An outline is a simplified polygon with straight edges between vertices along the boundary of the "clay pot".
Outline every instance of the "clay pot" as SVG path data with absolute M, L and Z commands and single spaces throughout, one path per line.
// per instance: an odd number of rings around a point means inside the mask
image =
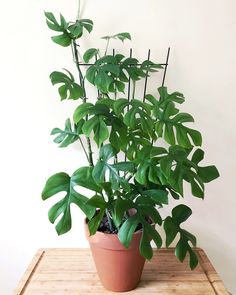
M 97 270 L 100 280 L 104 287 L 109 290 L 116 292 L 124 292 L 129 291 L 135 288 L 138 284 L 140 280 L 145 261 L 145 259 L 140 255 L 139 248 L 139 243 L 141 238 L 142 232 L 141 230 L 134 233 L 133 238 L 130 245 L 127 250 L 120 242 L 116 234 L 108 234 L 100 232 L 96 232 L 96 234 L 92 236 L 89 236 L 89 232 L 86 220 L 85 222 L 85 228 L 86 236 L 89 242 L 90 246 Z

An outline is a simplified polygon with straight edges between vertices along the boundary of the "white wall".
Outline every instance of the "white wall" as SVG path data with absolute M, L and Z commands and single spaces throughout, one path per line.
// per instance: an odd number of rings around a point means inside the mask
M 193 208 L 194 214 L 186 226 L 198 236 L 199 246 L 204 249 L 229 289 L 236 294 L 236 254 L 235 215 L 236 203 L 234 186 L 236 165 L 235 155 L 236 137 L 234 120 L 236 104 L 235 94 L 236 36 L 236 0 L 177 0 L 128 0 L 113 1 L 109 0 L 87 1 L 82 16 L 94 19 L 95 27 L 93 35 L 84 45 L 89 46 L 97 44 L 100 36 L 125 31 L 131 32 L 134 41 L 132 45 L 138 57 L 143 58 L 148 48 L 152 48 L 153 58 L 163 61 L 167 47 L 171 46 L 170 64 L 167 75 L 167 84 L 171 90 L 180 90 L 188 97 L 183 108 L 193 114 L 196 119 L 196 127 L 202 131 L 204 142 L 203 147 L 206 152 L 206 164 L 215 163 L 221 174 L 221 178 L 207 186 L 205 202 L 187 196 L 185 202 Z M 51 202 L 43 203 L 39 197 L 46 178 L 53 173 L 61 171 L 73 172 L 76 168 L 86 163 L 82 158 L 82 154 L 77 145 L 67 149 L 58 149 L 49 134 L 52 127 L 63 126 L 64 119 L 70 116 L 75 106 L 72 102 L 60 102 L 55 88 L 51 87 L 48 76 L 51 71 L 65 67 L 73 69 L 69 49 L 64 49 L 50 42 L 50 33 L 45 24 L 43 10 L 57 12 L 61 11 L 67 18 L 73 19 L 76 14 L 76 1 L 45 1 L 9 0 L 2 3 L 0 15 L 1 39 L 0 55 L 1 91 L 0 123 L 1 133 L 0 171 L 1 175 L 0 236 L 0 294 L 10 295 L 36 250 L 41 247 L 87 247 L 82 226 L 83 216 L 77 209 L 73 210 L 75 220 L 73 230 L 69 234 L 58 237 L 47 219 L 47 211 Z M 126 44 L 128 49 L 132 44 Z

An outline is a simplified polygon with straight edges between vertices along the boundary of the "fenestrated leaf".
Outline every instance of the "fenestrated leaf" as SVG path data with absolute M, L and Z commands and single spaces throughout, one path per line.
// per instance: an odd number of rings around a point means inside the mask
M 70 177 L 68 174 L 62 172 L 54 175 L 49 178 L 46 183 L 42 193 L 42 199 L 45 200 L 60 192 L 65 192 L 65 196 L 58 202 L 49 210 L 49 219 L 53 224 L 57 220 L 56 230 L 59 235 L 63 234 L 67 232 L 71 229 L 71 218 L 70 205 L 73 203 L 80 207 L 81 210 L 85 213 L 88 218 L 90 218 L 94 215 L 95 209 L 92 207 L 86 204 L 88 198 L 77 192 L 74 188 L 80 181 L 77 174 L 78 170 Z
M 60 23 L 58 22 L 52 12 L 45 12 L 46 20 L 46 22 L 49 28 L 54 31 L 59 32 L 61 32 L 61 34 L 57 36 L 53 36 L 52 39 L 54 42 L 64 47 L 66 47 L 70 45 L 71 43 L 71 37 L 67 30 L 68 26 L 67 22 L 66 22 L 64 17 L 61 14 L 60 17 Z
M 65 123 L 65 128 L 66 129 L 62 130 L 59 128 L 55 128 L 51 131 L 51 135 L 57 135 L 54 140 L 54 142 L 60 144 L 59 147 L 66 147 L 71 144 L 78 140 L 79 136 L 79 135 L 81 132 L 83 121 L 81 121 L 78 125 L 74 124 L 73 129 L 72 128 L 70 119 L 67 119 Z
M 57 84 L 61 84 L 61 85 L 58 90 L 61 97 L 61 100 L 67 99 L 71 99 L 75 100 L 83 96 L 83 88 L 75 82 L 73 75 L 68 71 L 66 70 L 68 74 L 68 75 L 62 72 L 55 71 L 50 74 L 50 78 L 53 85 Z
M 116 151 L 115 150 L 110 144 L 105 144 L 100 150 L 100 158 L 96 165 L 95 166 L 93 172 L 93 176 L 96 182 L 98 183 L 102 183 L 106 181 L 106 171 L 108 171 L 108 175 L 109 181 L 111 184 L 112 189 L 117 190 L 118 190 L 120 186 L 124 189 L 124 190 L 129 191 L 130 186 L 125 178 L 120 176 L 118 172 L 119 170 L 113 166 L 117 164 L 111 164 L 107 161 L 116 155 Z

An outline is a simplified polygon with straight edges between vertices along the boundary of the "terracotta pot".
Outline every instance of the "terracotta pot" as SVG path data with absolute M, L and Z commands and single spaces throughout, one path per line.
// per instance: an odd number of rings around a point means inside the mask
M 107 234 L 100 232 L 96 232 L 96 234 L 92 236 L 89 236 L 89 232 L 86 220 L 85 225 L 86 236 L 89 242 L 92 253 L 95 263 L 98 274 L 101 282 L 106 289 L 117 292 L 125 292 L 134 289 L 138 284 L 140 280 L 145 261 L 145 259 L 140 255 L 139 250 L 139 243 L 141 238 L 142 232 L 141 230 L 134 233 L 133 238 L 130 245 L 127 250 L 120 242 L 116 234 Z

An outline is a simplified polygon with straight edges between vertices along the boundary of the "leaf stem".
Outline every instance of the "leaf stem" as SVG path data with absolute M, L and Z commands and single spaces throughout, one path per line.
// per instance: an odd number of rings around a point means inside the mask
M 84 79 L 82 72 L 80 68 L 78 55 L 77 46 L 76 42 L 74 41 L 72 42 L 73 46 L 74 60 L 76 64 L 76 65 L 79 75 L 81 87 L 82 87 L 84 92 L 83 97 L 83 103 L 86 103 L 87 98 L 86 97 L 86 92 L 85 88 Z M 94 166 L 93 162 L 93 158 L 92 153 L 93 155 L 91 144 L 90 138 L 88 137 L 86 137 L 88 150 L 88 161 L 90 166 L 92 167 Z M 87 116 L 86 119 L 87 121 Z
M 114 227 L 113 229 L 111 218 L 108 210 L 107 207 L 105 210 L 108 221 L 109 227 L 111 234 L 114 230 Z
M 104 55 L 106 56 L 107 54 L 108 49 L 110 40 L 110 38 L 108 38 L 107 41 L 106 47 Z

